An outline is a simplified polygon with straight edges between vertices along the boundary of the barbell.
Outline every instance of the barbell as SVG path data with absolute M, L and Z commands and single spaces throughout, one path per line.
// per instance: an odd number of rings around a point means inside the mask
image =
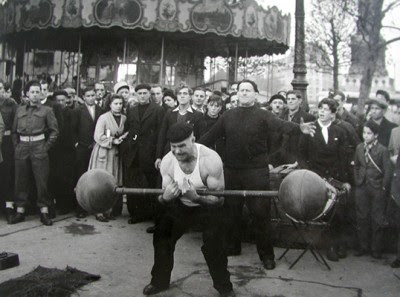
M 229 197 L 258 197 L 267 198 L 278 197 L 283 209 L 287 215 L 298 220 L 307 221 L 319 218 L 327 209 L 327 203 L 332 200 L 328 195 L 331 191 L 332 186 L 328 187 L 327 182 L 320 177 L 315 173 L 308 170 L 295 170 L 286 176 L 283 180 L 278 191 L 246 190 L 223 190 L 219 191 L 205 190 L 196 190 L 199 195 L 209 195 Z M 91 213 L 101 213 L 111 209 L 120 194 L 134 195 L 149 196 L 161 195 L 164 191 L 163 189 L 135 188 L 118 187 L 117 181 L 111 174 L 104 170 L 100 169 L 92 169 L 83 174 L 79 180 L 75 189 L 76 193 L 77 199 L 82 208 Z
M 78 202 L 82 208 L 90 213 L 101 213 L 111 208 L 114 204 L 118 196 L 125 194 L 130 195 L 153 196 L 161 195 L 164 191 L 163 189 L 143 188 L 136 188 L 118 187 L 116 179 L 111 174 L 104 170 L 100 169 L 92 169 L 83 174 L 79 180 L 75 189 L 76 195 Z M 229 197 L 235 196 L 238 197 L 278 197 L 278 191 L 242 190 L 222 190 L 218 191 L 212 190 L 202 189 L 196 191 L 200 195 L 209 195 Z

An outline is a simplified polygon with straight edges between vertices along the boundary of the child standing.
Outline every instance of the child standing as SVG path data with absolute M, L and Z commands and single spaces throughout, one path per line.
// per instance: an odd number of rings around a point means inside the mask
M 388 149 L 379 143 L 377 139 L 378 137 L 379 126 L 372 121 L 368 121 L 363 128 L 363 135 L 364 143 L 361 143 L 357 146 L 355 154 L 355 181 L 356 189 L 355 194 L 356 206 L 357 228 L 358 237 L 360 248 L 356 251 L 355 256 L 361 256 L 370 251 L 373 258 L 381 258 L 383 234 L 383 226 L 385 213 L 385 209 L 390 188 L 391 172 L 391 167 L 389 153 Z

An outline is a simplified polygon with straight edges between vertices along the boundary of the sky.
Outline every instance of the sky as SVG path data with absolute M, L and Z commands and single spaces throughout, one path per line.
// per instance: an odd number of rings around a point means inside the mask
M 386 60 L 387 68 L 390 77 L 395 79 L 395 87 L 397 91 L 400 91 L 400 41 L 397 41 L 388 46 L 386 53 Z M 290 13 L 292 18 L 291 27 L 291 35 L 290 42 L 293 47 L 294 45 L 295 21 L 294 17 L 295 13 L 295 0 L 255 0 L 260 4 L 266 8 L 269 6 L 276 6 L 284 13 Z M 399 16 L 400 14 L 400 7 L 398 7 L 390 12 L 383 21 L 383 25 L 390 26 L 394 26 L 399 28 L 398 30 L 383 29 L 381 32 L 384 38 L 387 40 L 400 36 L 400 20 Z M 312 0 L 304 0 L 305 13 L 306 17 L 310 17 L 310 12 Z M 393 1 L 394 0 L 385 0 L 384 5 Z

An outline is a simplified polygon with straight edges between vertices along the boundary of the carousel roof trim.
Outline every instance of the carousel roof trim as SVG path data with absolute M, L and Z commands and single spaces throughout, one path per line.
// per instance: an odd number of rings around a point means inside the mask
M 236 1 L 232 0 L 67 0 L 63 1 L 55 0 L 16 0 L 6 2 L 1 9 L 2 20 L 0 28 L 0 35 L 11 35 L 36 29 L 61 28 L 67 28 L 71 29 L 96 27 L 103 28 L 120 27 L 126 29 L 142 29 L 148 31 L 193 33 L 201 35 L 213 33 L 219 36 L 233 37 L 242 40 L 249 40 L 252 44 L 259 43 L 260 48 L 265 46 L 266 42 L 271 46 L 278 45 L 275 52 L 281 53 L 283 48 L 287 48 L 289 44 L 290 32 L 290 14 L 283 15 L 281 11 L 275 6 L 266 9 L 253 0 Z

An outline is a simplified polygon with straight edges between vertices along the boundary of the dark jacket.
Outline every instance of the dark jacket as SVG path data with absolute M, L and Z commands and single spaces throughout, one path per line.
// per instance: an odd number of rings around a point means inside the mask
M 302 135 L 299 144 L 299 158 L 298 160 L 300 168 L 311 170 L 324 178 L 329 178 L 331 177 L 343 182 L 347 182 L 346 169 L 347 165 L 346 152 L 347 143 L 346 138 L 342 129 L 332 123 L 328 129 L 328 143 L 325 143 L 324 136 L 323 138 L 321 127 L 317 121 L 315 121 L 316 129 L 314 136 L 306 135 Z
M 40 105 L 32 106 L 28 105 L 19 106 L 16 112 L 13 124 L 12 133 L 13 142 L 15 149 L 15 159 L 24 159 L 28 156 L 31 149 L 24 148 L 23 150 L 18 150 L 17 146 L 20 142 L 20 136 L 37 136 L 43 134 L 46 136 L 46 140 L 44 150 L 37 150 L 38 154 L 36 156 L 36 150 L 32 149 L 33 154 L 37 157 L 43 157 L 47 156 L 47 152 L 54 144 L 59 134 L 58 124 L 53 111 L 50 107 Z M 26 147 L 30 147 L 27 144 Z
M 378 138 L 378 142 L 382 144 L 383 146 L 388 147 L 390 139 L 390 137 L 392 129 L 397 127 L 397 125 L 389 121 L 384 117 L 383 118 L 379 126 Z
M 268 149 L 267 143 L 269 134 L 274 131 L 278 131 L 289 134 L 294 133 L 301 133 L 299 125 L 281 120 L 268 111 L 259 108 L 255 106 L 249 107 L 239 107 L 228 110 L 223 114 L 209 132 L 202 136 L 198 142 L 209 147 L 213 145 L 224 136 L 226 140 L 225 144 L 226 158 L 224 164 L 227 168 L 238 169 L 246 169 L 263 168 L 267 167 Z
M 157 158 L 161 158 L 170 151 L 170 145 L 168 139 L 167 141 L 167 136 L 169 129 L 173 124 L 177 122 L 178 116 L 178 112 L 179 114 L 178 107 L 167 111 L 165 115 L 163 120 L 158 138 L 157 145 L 157 150 L 156 154 Z M 194 111 L 190 108 L 186 114 L 186 122 L 193 125 L 193 132 L 196 139 L 199 139 L 201 135 L 201 123 L 203 116 L 203 114 L 197 111 Z
M 297 160 L 298 156 L 298 148 L 301 134 L 293 134 L 289 135 L 285 134 L 287 135 L 282 135 L 281 142 L 281 155 L 283 155 L 284 163 L 293 163 Z M 306 112 L 300 108 L 293 116 L 291 121 L 295 123 L 300 124 L 301 119 L 302 117 L 305 123 L 315 121 L 315 117 L 312 115 Z M 288 121 L 289 117 L 289 111 L 285 110 L 280 116 L 281 119 Z M 272 140 L 275 141 L 277 140 Z
M 369 153 L 372 158 L 376 164 L 380 169 L 382 173 L 375 167 L 370 160 L 367 164 L 366 160 L 364 143 L 361 143 L 357 146 L 355 154 L 355 164 L 354 168 L 355 184 L 357 186 L 361 186 L 362 184 L 367 183 L 373 187 L 379 189 L 384 187 L 388 191 L 390 187 L 391 177 L 391 166 L 389 152 L 387 148 L 382 145 L 378 142 L 377 144 L 372 147 Z
M 74 110 L 72 116 L 72 140 L 74 145 L 79 144 L 79 145 L 88 148 L 92 148 L 94 144 L 94 132 L 97 121 L 102 112 L 101 108 L 96 105 L 95 108 L 95 116 L 94 120 L 93 120 L 85 103 Z
M 156 150 L 158 137 L 164 115 L 164 109 L 160 106 L 154 103 L 150 103 L 140 120 L 139 115 L 139 106 L 132 107 L 127 110 L 127 120 L 125 124 L 125 131 L 128 131 L 127 139 L 122 143 L 121 148 L 123 158 L 123 162 L 126 167 L 130 167 L 135 160 L 141 169 L 145 171 L 154 171 L 154 163 L 156 159 Z

